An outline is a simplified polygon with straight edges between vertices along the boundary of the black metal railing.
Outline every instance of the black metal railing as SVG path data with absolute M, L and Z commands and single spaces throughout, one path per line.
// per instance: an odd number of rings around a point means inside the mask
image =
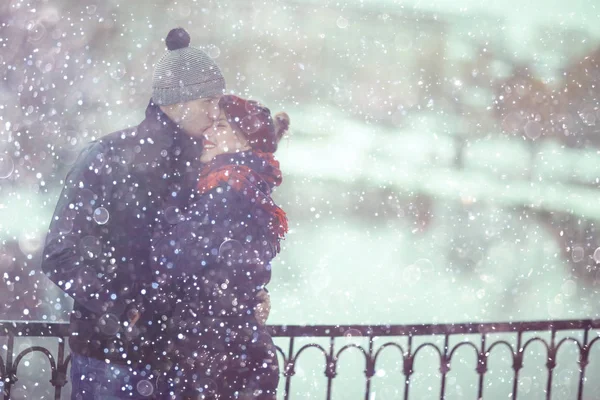
M 419 353 L 430 346 L 439 357 L 439 371 L 441 375 L 440 399 L 446 399 L 446 380 L 453 356 L 460 347 L 466 346 L 474 350 L 476 357 L 475 371 L 478 375 L 477 399 L 483 398 L 484 380 L 492 350 L 498 346 L 507 346 L 512 356 L 513 379 L 511 399 L 518 399 L 519 373 L 523 366 L 524 353 L 533 342 L 541 342 L 545 349 L 547 376 L 545 395 L 548 400 L 552 398 L 553 372 L 557 365 L 557 353 L 564 343 L 573 342 L 578 350 L 579 378 L 576 394 L 572 397 L 581 400 L 583 396 L 586 371 L 592 346 L 599 340 L 599 332 L 591 331 L 600 328 L 600 320 L 563 320 L 555 321 L 441 324 L 401 325 L 321 325 L 307 326 L 287 325 L 268 326 L 273 338 L 289 338 L 287 354 L 280 346 L 276 346 L 283 362 L 281 370 L 285 388 L 281 397 L 290 399 L 292 379 L 300 355 L 308 348 L 315 347 L 322 353 L 327 381 L 326 400 L 332 399 L 332 382 L 337 374 L 338 361 L 342 353 L 351 348 L 357 348 L 364 356 L 365 400 L 373 398 L 371 382 L 376 373 L 376 363 L 383 350 L 389 347 L 396 347 L 402 355 L 403 375 L 403 399 L 408 400 L 415 360 Z M 60 322 L 51 323 L 38 321 L 0 321 L 0 337 L 6 337 L 4 358 L 0 358 L 0 369 L 5 399 L 11 398 L 11 388 L 17 380 L 17 370 L 23 358 L 32 352 L 40 352 L 48 358 L 51 370 L 50 382 L 54 388 L 54 399 L 61 399 L 62 389 L 67 383 L 67 368 L 71 358 L 65 352 L 65 345 L 68 332 L 68 323 Z M 15 354 L 15 342 L 23 338 L 49 338 L 58 338 L 58 351 L 56 358 L 46 347 L 31 345 Z M 300 337 L 328 338 L 328 349 L 316 343 L 309 343 L 296 349 L 295 344 Z M 367 348 L 355 343 L 347 343 L 336 350 L 336 338 L 356 336 L 367 341 Z M 449 338 L 461 335 L 476 335 L 477 341 L 465 340 L 451 347 Z M 581 340 L 569 335 L 558 340 L 556 334 L 562 331 L 578 331 L 582 336 Z M 516 342 L 515 347 L 505 339 L 497 340 L 489 339 L 494 334 L 512 335 Z M 386 337 L 399 337 L 406 341 L 404 346 L 397 341 L 387 341 L 374 348 L 374 343 Z M 416 339 L 428 337 L 444 339 L 441 347 L 431 341 L 415 344 Z M 524 340 L 523 334 L 542 332 L 550 335 L 549 341 L 537 336 Z

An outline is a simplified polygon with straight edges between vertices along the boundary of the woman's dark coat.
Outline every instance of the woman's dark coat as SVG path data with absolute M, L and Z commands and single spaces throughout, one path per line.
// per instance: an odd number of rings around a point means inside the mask
M 280 373 L 273 341 L 266 328 L 258 323 L 254 313 L 257 304 L 256 293 L 270 281 L 272 260 L 278 249 L 278 239 L 274 241 L 267 227 L 272 218 L 264 210 L 235 190 L 225 181 L 218 186 L 201 195 L 182 213 L 163 216 L 154 234 L 151 262 L 155 282 L 152 289 L 153 309 L 160 310 L 156 323 L 160 324 L 164 333 L 163 340 L 157 340 L 157 358 L 162 358 L 166 365 L 172 363 L 171 371 L 181 370 L 181 375 L 176 378 L 177 391 L 185 394 L 184 398 L 204 398 L 199 394 L 213 391 L 220 394 L 219 399 L 241 398 L 274 399 Z M 269 168 L 250 150 L 245 152 L 217 156 L 221 164 L 247 165 L 258 173 L 268 173 Z M 270 194 L 272 188 L 264 181 L 257 183 L 264 193 Z

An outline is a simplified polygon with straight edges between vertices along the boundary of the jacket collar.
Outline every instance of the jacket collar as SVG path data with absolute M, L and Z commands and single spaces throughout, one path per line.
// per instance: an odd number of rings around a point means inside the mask
M 161 155 L 157 154 L 160 160 L 158 169 L 154 172 L 160 175 L 159 179 L 166 181 L 168 193 L 166 194 L 169 204 L 172 200 L 182 206 L 190 200 L 200 170 L 203 164 L 200 160 L 202 152 L 202 140 L 188 135 L 173 121 L 151 100 L 145 110 L 145 118 L 138 127 L 138 133 L 141 138 L 151 139 L 157 150 Z

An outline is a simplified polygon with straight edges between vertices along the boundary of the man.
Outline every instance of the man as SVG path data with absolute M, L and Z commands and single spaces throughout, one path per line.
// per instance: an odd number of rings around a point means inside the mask
M 157 63 L 153 77 L 153 94 L 144 119 L 138 126 L 109 134 L 88 144 L 68 174 L 51 222 L 43 254 L 42 269 L 47 276 L 74 299 L 74 307 L 70 320 L 70 331 L 72 399 L 90 399 L 151 398 L 159 393 L 157 376 L 170 367 L 152 360 L 153 333 L 157 327 L 150 322 L 159 310 L 145 308 L 145 286 L 150 280 L 149 260 L 151 236 L 156 219 L 163 218 L 176 222 L 194 194 L 200 163 L 202 133 L 211 126 L 220 113 L 217 103 L 225 90 L 225 81 L 219 68 L 203 51 L 189 46 L 190 38 L 185 30 L 178 28 L 170 31 L 166 39 L 168 51 Z

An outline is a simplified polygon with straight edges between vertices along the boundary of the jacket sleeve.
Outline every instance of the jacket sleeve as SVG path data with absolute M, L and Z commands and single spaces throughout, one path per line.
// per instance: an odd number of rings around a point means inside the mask
M 109 213 L 110 185 L 105 184 L 105 173 L 102 169 L 103 159 L 103 144 L 93 141 L 89 146 L 82 150 L 76 162 L 67 175 L 54 212 L 46 238 L 41 267 L 46 276 L 79 303 L 93 312 L 100 314 L 106 312 L 112 303 L 111 294 L 106 286 L 111 280 L 110 244 L 103 239 L 107 231 L 106 224 L 110 217 Z

